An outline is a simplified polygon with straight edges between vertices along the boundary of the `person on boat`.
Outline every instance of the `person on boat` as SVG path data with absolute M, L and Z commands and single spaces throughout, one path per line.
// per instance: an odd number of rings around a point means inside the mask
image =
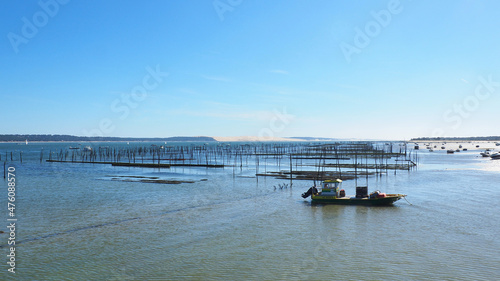
M 317 188 L 315 187 L 317 186 L 312 186 L 308 191 L 302 194 L 302 196 L 304 199 L 308 197 L 312 194 L 316 195 L 318 192 Z
M 314 187 L 313 185 L 312 190 L 312 194 L 317 195 L 318 193 L 318 191 L 315 185 Z

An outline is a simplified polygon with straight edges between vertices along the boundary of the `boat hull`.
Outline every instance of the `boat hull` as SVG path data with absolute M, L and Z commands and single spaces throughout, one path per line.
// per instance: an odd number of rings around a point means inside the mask
M 336 204 L 341 205 L 353 205 L 376 206 L 386 206 L 391 205 L 395 202 L 406 196 L 407 195 L 401 194 L 387 194 L 387 196 L 382 198 L 365 198 L 347 197 L 337 198 L 333 196 L 316 195 L 312 195 L 312 202 L 315 203 Z

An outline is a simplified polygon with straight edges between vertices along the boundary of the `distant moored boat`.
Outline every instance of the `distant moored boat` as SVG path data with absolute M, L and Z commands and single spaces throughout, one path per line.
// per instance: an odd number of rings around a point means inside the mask
M 490 156 L 491 158 L 491 159 L 495 160 L 500 159 L 500 153 L 495 153 Z

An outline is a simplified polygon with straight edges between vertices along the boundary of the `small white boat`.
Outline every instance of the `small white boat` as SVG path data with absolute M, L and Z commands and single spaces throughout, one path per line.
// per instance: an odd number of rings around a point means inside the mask
M 495 160 L 500 159 L 500 153 L 496 152 L 498 153 L 491 154 L 490 156 L 492 160 Z

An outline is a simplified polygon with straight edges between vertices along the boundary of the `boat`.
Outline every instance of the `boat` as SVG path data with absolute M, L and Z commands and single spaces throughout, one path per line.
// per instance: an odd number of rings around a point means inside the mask
M 490 157 L 493 161 L 494 160 L 500 159 L 500 153 L 496 152 L 498 153 L 491 154 Z
M 455 151 L 452 149 L 448 149 L 450 150 L 447 150 L 448 155 L 449 154 L 453 154 Z
M 485 151 L 486 152 L 482 152 L 479 154 L 483 157 L 490 157 L 491 156 L 489 152 Z
M 326 180 L 322 182 L 320 189 L 317 189 L 315 185 L 301 195 L 305 199 L 311 196 L 312 203 L 324 203 L 328 204 L 351 205 L 380 206 L 388 206 L 407 196 L 404 194 L 390 194 L 382 193 L 378 190 L 373 192 L 368 195 L 368 190 L 367 186 L 360 186 L 356 187 L 356 196 L 345 195 L 345 189 L 341 189 L 342 181 L 343 180 L 338 179 L 334 180 Z

